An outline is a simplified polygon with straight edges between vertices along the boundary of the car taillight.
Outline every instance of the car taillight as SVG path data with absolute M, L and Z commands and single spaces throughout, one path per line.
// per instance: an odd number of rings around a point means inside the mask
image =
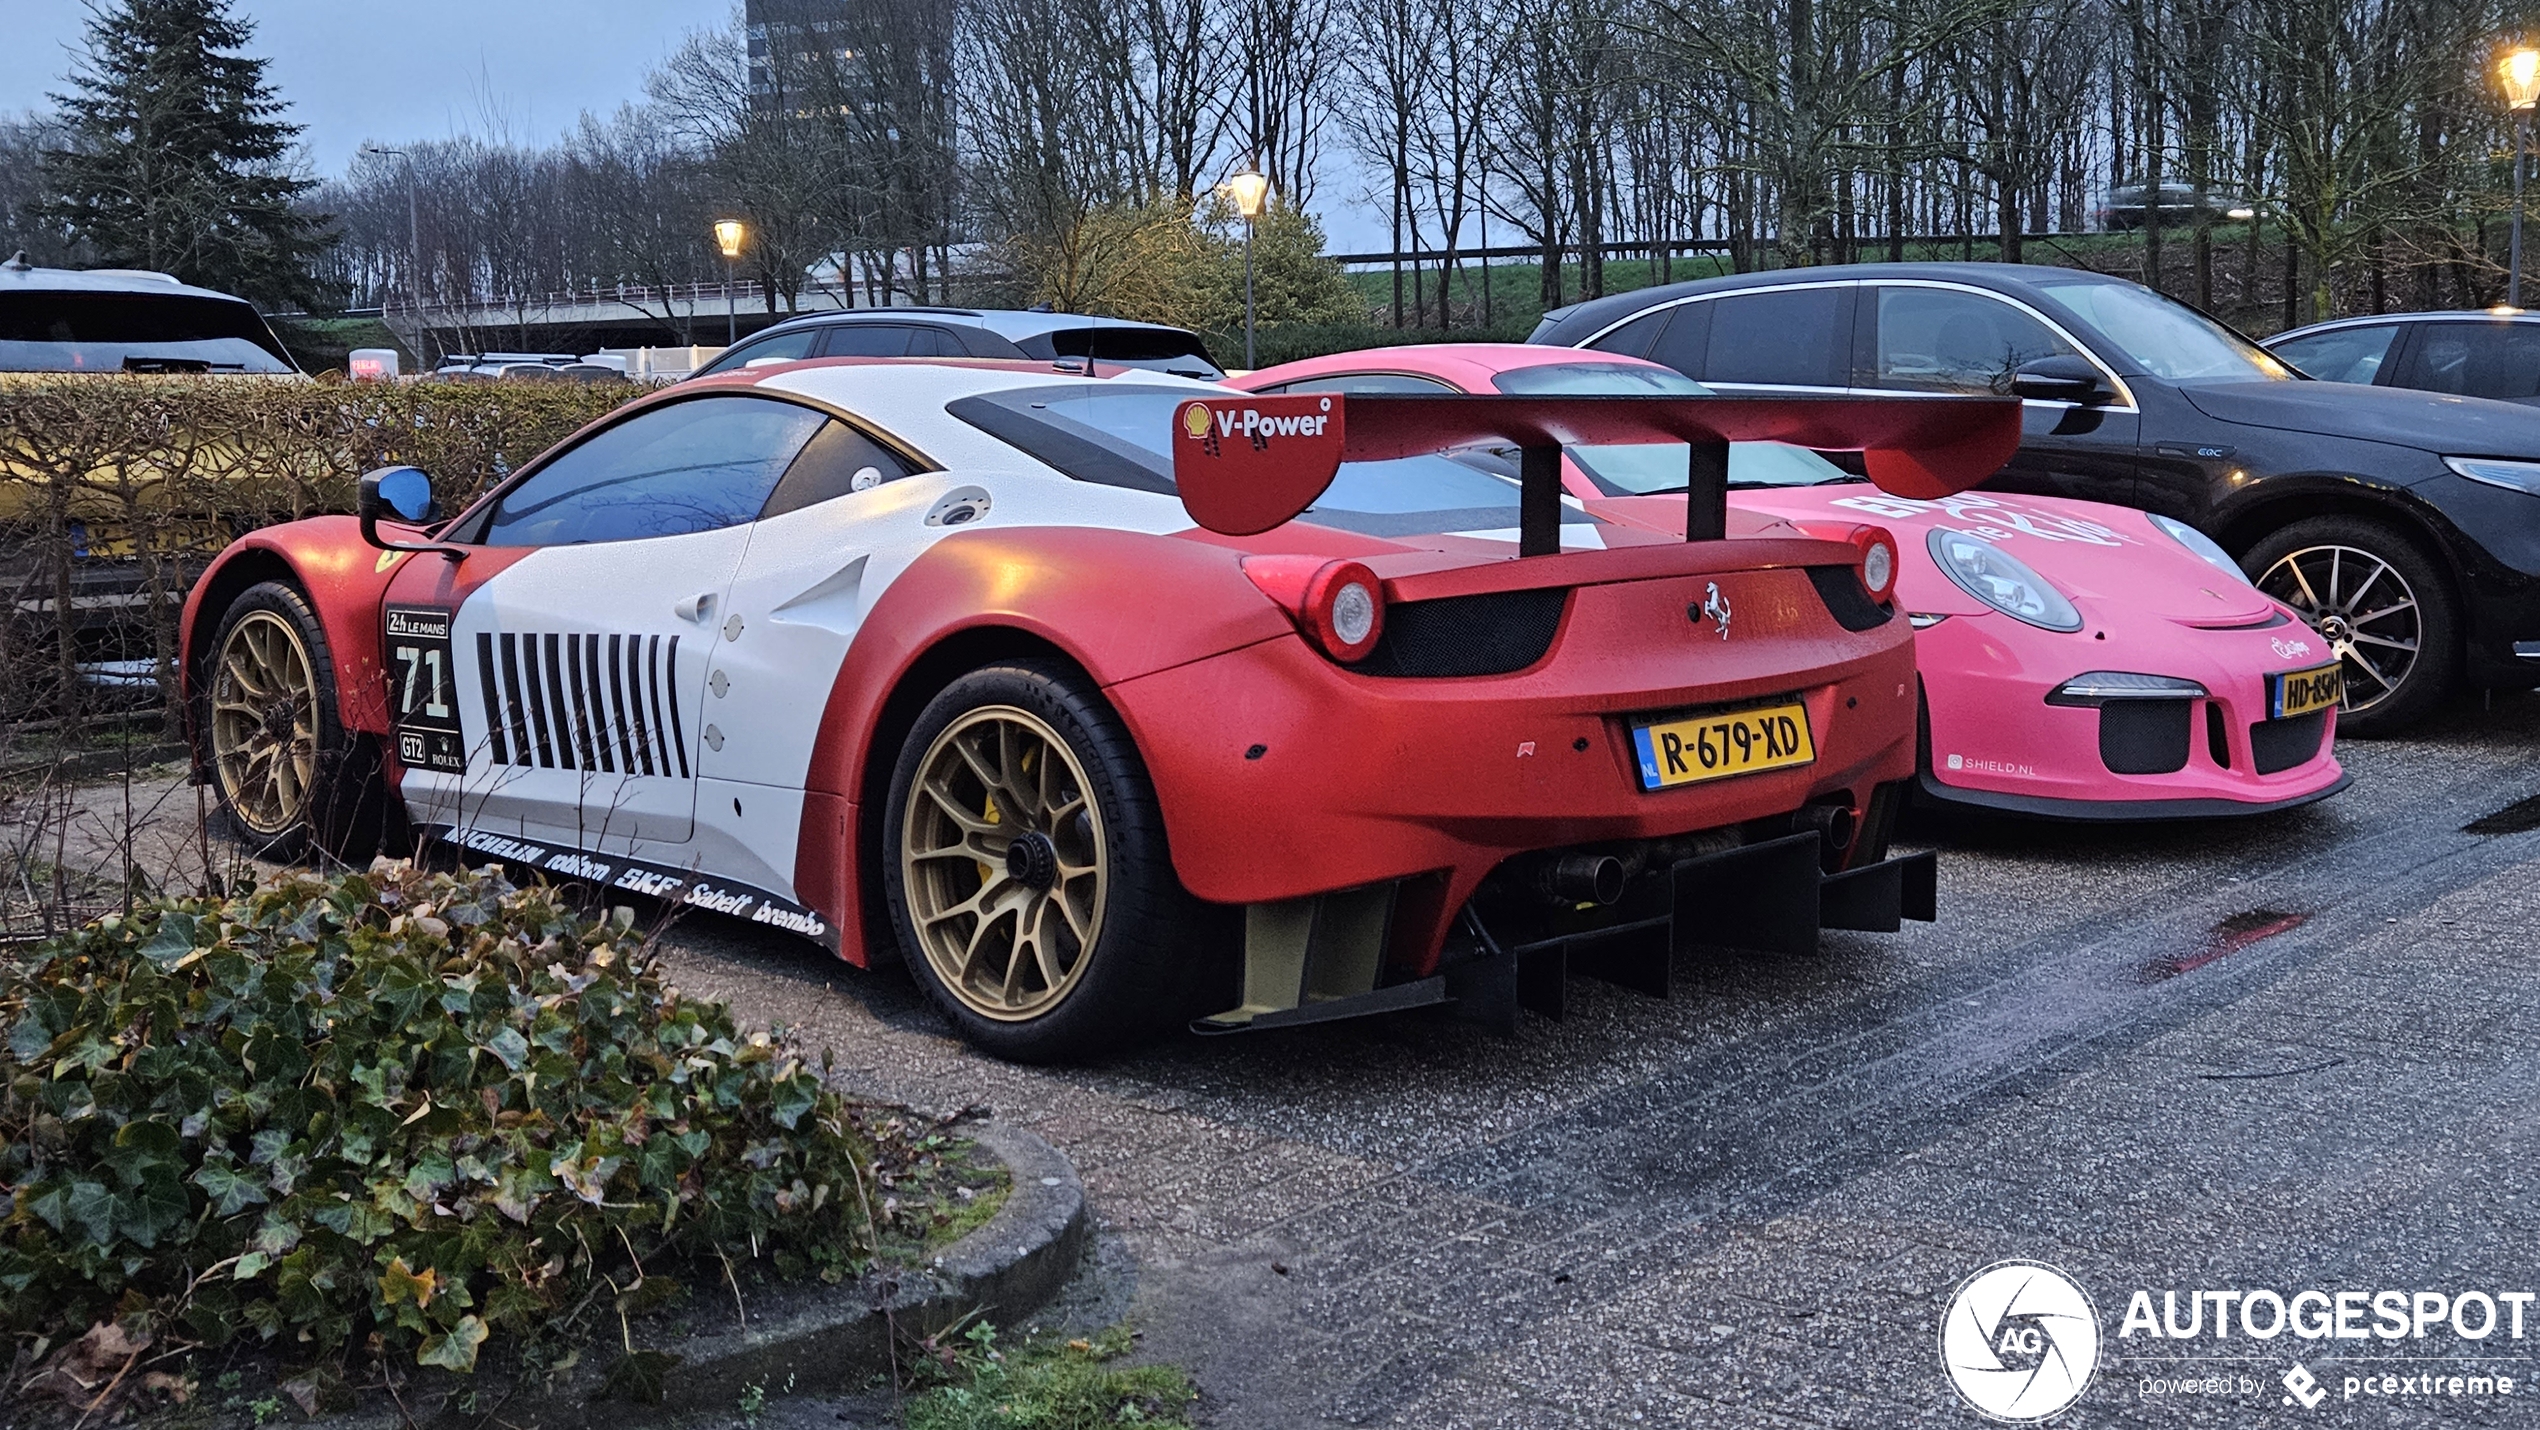
M 1854 528 L 1852 542 L 1858 554 L 1858 564 L 1862 583 L 1875 603 L 1886 604 L 1892 596 L 1898 567 L 1897 550 L 1893 537 L 1881 527 L 1864 526 Z
M 1353 663 L 1371 653 L 1382 636 L 1384 601 L 1379 579 L 1363 562 L 1294 556 L 1246 557 L 1241 567 L 1258 588 L 1288 611 L 1303 629 L 1332 659 Z
M 1898 570 L 1897 546 L 1891 533 L 1878 526 L 1801 521 L 1793 523 L 1806 534 L 1817 539 L 1844 542 L 1854 548 L 1856 571 L 1862 585 L 1874 603 L 1885 604 L 1891 599 Z

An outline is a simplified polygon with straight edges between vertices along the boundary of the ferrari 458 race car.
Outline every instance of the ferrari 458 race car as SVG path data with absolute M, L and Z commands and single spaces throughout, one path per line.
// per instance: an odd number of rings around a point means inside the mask
M 1787 446 L 1738 444 L 1731 451 L 1730 508 L 1835 536 L 1871 520 L 1897 533 L 1896 593 L 1915 625 L 1926 718 L 1918 775 L 1924 796 L 1946 803 L 2058 818 L 2116 820 L 2243 814 L 2280 809 L 2327 797 L 2348 783 L 2331 750 L 2340 676 L 2337 656 L 2289 610 L 2255 589 L 2227 554 L 2191 526 L 2132 509 L 2050 497 L 1962 493 L 1925 501 L 1870 489 L 1815 453 Z M 1266 393 L 1699 394 L 1707 390 L 1671 369 L 1637 358 L 1513 343 L 1388 348 L 1310 359 L 1246 375 L 1236 385 Z M 1671 494 L 1684 486 L 1686 460 L 1681 446 L 1576 447 L 1564 463 L 1564 486 L 1596 512 L 1681 532 L 1685 506 Z
M 1523 1003 L 1555 1010 L 1569 966 L 1657 988 L 1678 945 L 1803 949 L 1822 926 L 1881 929 L 1934 914 L 1930 856 L 1886 858 L 1887 825 L 1915 769 L 1912 638 L 1888 600 L 1889 538 L 1865 522 L 1836 541 L 1725 513 L 1717 482 L 1692 483 L 1695 541 L 1599 519 L 1558 492 L 1562 445 L 1675 440 L 1724 469 L 1728 439 L 1775 437 L 1853 450 L 1896 492 L 1937 498 L 1994 468 L 2018 441 L 2016 403 L 1970 400 L 1252 396 L 1180 378 L 1077 379 L 1027 367 L 840 360 L 754 368 L 635 402 L 559 445 L 454 518 L 435 521 L 424 473 L 392 468 L 365 478 L 361 512 L 260 529 L 226 551 L 189 599 L 183 664 L 200 767 L 247 838 L 359 855 L 385 831 L 800 932 L 860 965 L 899 954 L 966 1038 L 1010 1058 L 1083 1056 L 1197 1012 L 1202 1029 L 1256 1028 L 1449 1001 L 1505 1027 Z M 1526 452 L 1517 483 L 1433 454 L 1488 440 Z

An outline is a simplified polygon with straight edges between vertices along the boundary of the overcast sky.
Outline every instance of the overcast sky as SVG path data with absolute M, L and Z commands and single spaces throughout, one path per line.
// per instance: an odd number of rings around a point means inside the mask
M 641 96 L 644 77 L 692 31 L 724 23 L 736 6 L 724 0 L 241 0 L 234 12 L 256 24 L 251 51 L 271 58 L 268 74 L 302 131 L 310 166 L 320 178 L 339 177 L 361 144 L 475 135 L 532 143 L 552 142 L 586 111 L 604 115 Z M 0 116 L 49 109 L 81 45 L 86 8 L 79 0 L 0 0 L 7 19 L 7 43 L 0 45 Z M 1327 148 L 1317 209 L 1335 251 L 1387 247 L 1383 213 L 1349 201 L 1363 184 L 1335 148 Z
M 603 114 L 641 96 L 644 75 L 692 30 L 720 24 L 732 11 L 726 0 L 300 0 L 244 0 L 234 12 L 256 24 L 253 51 L 271 58 L 268 74 L 303 130 L 311 164 L 320 176 L 337 177 L 361 143 L 496 134 L 527 142 L 548 141 L 572 125 L 584 109 Z M 61 89 L 81 40 L 86 7 L 77 0 L 0 0 L 8 15 L 8 42 L 0 47 L 0 114 L 51 108 L 46 94 Z

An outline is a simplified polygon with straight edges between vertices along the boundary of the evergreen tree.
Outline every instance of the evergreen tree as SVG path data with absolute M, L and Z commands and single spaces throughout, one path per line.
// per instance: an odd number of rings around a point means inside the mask
M 46 210 L 109 265 L 160 269 L 192 283 L 268 302 L 317 298 L 311 260 L 335 242 L 330 216 L 301 213 L 294 205 L 315 183 L 291 176 L 284 160 L 301 127 L 280 121 L 286 108 L 265 78 L 267 60 L 241 54 L 253 27 L 230 16 L 231 0 L 91 0 L 84 59 L 69 77 L 77 92 L 53 96 L 63 113 L 69 142 L 45 154 Z

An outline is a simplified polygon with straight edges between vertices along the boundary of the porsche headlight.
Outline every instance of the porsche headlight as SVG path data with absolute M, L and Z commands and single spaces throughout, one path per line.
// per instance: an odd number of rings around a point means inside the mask
M 2183 522 L 2160 514 L 2148 514 L 2153 525 L 2206 562 L 2244 584 L 2252 584 L 2246 574 L 2224 549 L 2202 532 Z
M 2445 457 L 2445 464 L 2454 472 L 2473 481 L 2540 496 L 2540 462 L 2515 461 L 2489 458 Z
M 2024 563 L 1981 538 L 1946 528 L 1933 529 L 1926 544 L 1936 564 L 1963 591 L 1992 608 L 2019 621 L 2050 631 L 2071 632 L 2081 629 L 2081 615 L 2072 603 Z

